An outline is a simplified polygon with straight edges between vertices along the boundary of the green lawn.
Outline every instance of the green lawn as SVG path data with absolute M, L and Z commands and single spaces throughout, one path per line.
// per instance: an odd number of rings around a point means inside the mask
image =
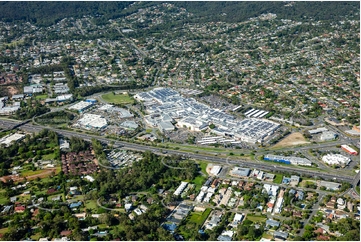
M 22 203 L 27 202 L 29 199 L 30 201 L 31 195 L 26 195 L 24 196 L 18 196 L 18 201 Z
M 112 91 L 111 93 L 109 93 L 102 95 L 102 97 L 105 101 L 109 103 L 120 104 L 124 104 L 133 103 L 133 98 L 131 97 L 127 94 L 118 94 L 114 95 Z
M 29 237 L 35 241 L 38 241 L 41 237 L 41 233 L 39 232 Z
M 276 175 L 275 174 L 275 178 L 273 180 L 274 183 L 281 184 L 282 183 L 283 175 L 278 175 L 280 174 Z
M 9 201 L 10 201 L 9 198 L 6 197 L 1 195 L 0 198 L 0 205 L 3 205 Z
M 36 95 L 36 99 L 45 99 L 49 96 L 47 94 L 44 94 L 40 95 Z
M 193 212 L 190 217 L 189 220 L 198 224 L 198 225 L 202 225 L 208 217 L 212 210 L 211 208 L 207 208 L 203 213 L 197 212 Z
M 54 153 L 50 153 L 52 154 L 42 155 L 42 160 L 53 160 L 55 158 L 55 154 Z
M 208 164 L 209 163 L 205 162 L 198 161 L 197 164 L 198 162 L 201 168 L 201 171 L 206 175 L 207 175 L 206 168 Z
M 266 217 L 262 217 L 253 215 L 247 215 L 246 219 L 247 219 L 255 223 L 264 222 L 268 219 Z
M 105 224 L 100 224 L 98 225 L 97 225 L 99 229 L 104 229 L 109 227 Z
M 8 230 L 8 228 L 1 228 L 0 230 L 0 234 L 3 234 L 7 232 Z
M 96 201 L 93 200 L 89 200 L 85 202 L 85 207 L 88 209 L 97 209 L 98 206 L 97 205 Z
M 262 236 L 262 238 L 269 239 L 269 240 L 273 239 L 273 236 L 270 234 L 266 232 L 264 232 Z
M 194 178 L 195 179 L 191 181 L 191 183 L 201 186 L 203 185 L 206 179 L 206 178 L 202 176 L 198 176 Z

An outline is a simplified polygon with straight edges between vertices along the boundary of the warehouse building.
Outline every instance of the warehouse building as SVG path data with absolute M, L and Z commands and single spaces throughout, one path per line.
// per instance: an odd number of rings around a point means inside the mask
M 81 101 L 80 102 L 73 105 L 69 107 L 69 109 L 79 111 L 77 112 L 81 113 L 93 106 L 93 103 L 89 102 Z
M 338 134 L 332 131 L 323 131 L 320 137 L 321 142 L 322 141 L 328 141 L 336 139 L 337 135 Z
M 172 123 L 168 121 L 162 121 L 158 123 L 158 127 L 161 132 L 168 131 L 173 131 L 174 129 L 174 127 Z
M 298 157 L 290 157 L 275 155 L 268 154 L 264 156 L 264 160 L 269 161 L 273 161 L 282 163 L 287 164 L 298 165 L 307 166 L 311 166 L 312 164 L 312 162 L 307 159 Z
M 25 138 L 25 135 L 24 134 L 14 133 L 15 134 L 10 134 L 0 139 L 0 144 L 4 144 L 6 147 L 10 146 L 12 142 L 16 142 L 21 140 Z
M 120 126 L 126 129 L 130 130 L 134 130 L 138 128 L 139 126 L 136 122 L 132 121 L 125 121 L 121 123 Z
M 100 115 L 92 114 L 84 114 L 82 118 L 78 120 L 77 124 L 81 127 L 87 129 L 95 129 L 99 130 L 103 129 L 107 127 L 107 120 Z
M 352 155 L 358 155 L 358 152 L 349 146 L 347 145 L 341 145 L 341 149 Z
M 348 165 L 351 161 L 351 159 L 347 157 L 340 154 L 328 154 L 322 157 L 322 161 L 326 163 L 326 164 L 333 165 L 337 165 L 344 166 Z

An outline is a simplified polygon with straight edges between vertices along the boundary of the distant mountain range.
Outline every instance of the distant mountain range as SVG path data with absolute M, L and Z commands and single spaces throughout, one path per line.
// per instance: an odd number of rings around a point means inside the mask
M 262 2 L 258 1 L 212 1 L 208 2 L 202 1 L 189 1 L 185 2 L 169 2 L 177 6 L 185 8 L 190 12 L 194 14 L 193 21 L 215 21 L 236 22 L 245 20 L 251 17 L 255 17 L 263 13 L 275 13 L 280 18 L 298 20 L 311 17 L 315 20 L 337 20 L 346 15 L 355 19 L 359 19 L 360 6 L 360 2 L 356 1 L 324 2 L 317 1 L 313 2 L 267 1 Z M 21 21 L 27 21 L 42 26 L 51 25 L 64 18 L 69 17 L 79 18 L 85 15 L 98 15 L 100 19 L 107 20 L 122 17 L 147 6 L 159 4 L 163 2 L 141 2 L 133 6 L 134 1 L 109 1 L 105 2 L 97 1 L 78 2 L 64 1 L 48 1 L 44 2 L 32 1 L 0 1 L 0 20 L 8 22 Z

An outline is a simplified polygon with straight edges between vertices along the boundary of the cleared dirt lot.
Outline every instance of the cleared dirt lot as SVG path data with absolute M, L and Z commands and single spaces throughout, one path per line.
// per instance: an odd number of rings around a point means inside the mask
M 297 132 L 289 135 L 285 138 L 283 139 L 275 145 L 274 144 L 273 148 L 278 148 L 282 147 L 293 146 L 298 145 L 311 143 L 305 139 L 301 133 Z

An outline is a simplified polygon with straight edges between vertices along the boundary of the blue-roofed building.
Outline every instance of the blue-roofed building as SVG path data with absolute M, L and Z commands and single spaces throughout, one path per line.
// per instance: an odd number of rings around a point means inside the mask
M 165 230 L 172 232 L 174 232 L 177 227 L 178 226 L 174 223 L 165 223 L 162 225 Z
M 216 239 L 219 241 L 232 241 L 232 238 L 230 236 L 226 235 L 221 235 Z
M 285 177 L 283 177 L 282 184 L 289 184 L 291 180 L 291 178 Z
M 70 209 L 79 207 L 80 205 L 81 207 L 82 202 L 80 201 L 76 203 L 73 203 L 69 204 L 69 207 Z
M 86 99 L 85 102 L 88 102 L 93 104 L 97 103 L 97 100 L 95 99 Z

